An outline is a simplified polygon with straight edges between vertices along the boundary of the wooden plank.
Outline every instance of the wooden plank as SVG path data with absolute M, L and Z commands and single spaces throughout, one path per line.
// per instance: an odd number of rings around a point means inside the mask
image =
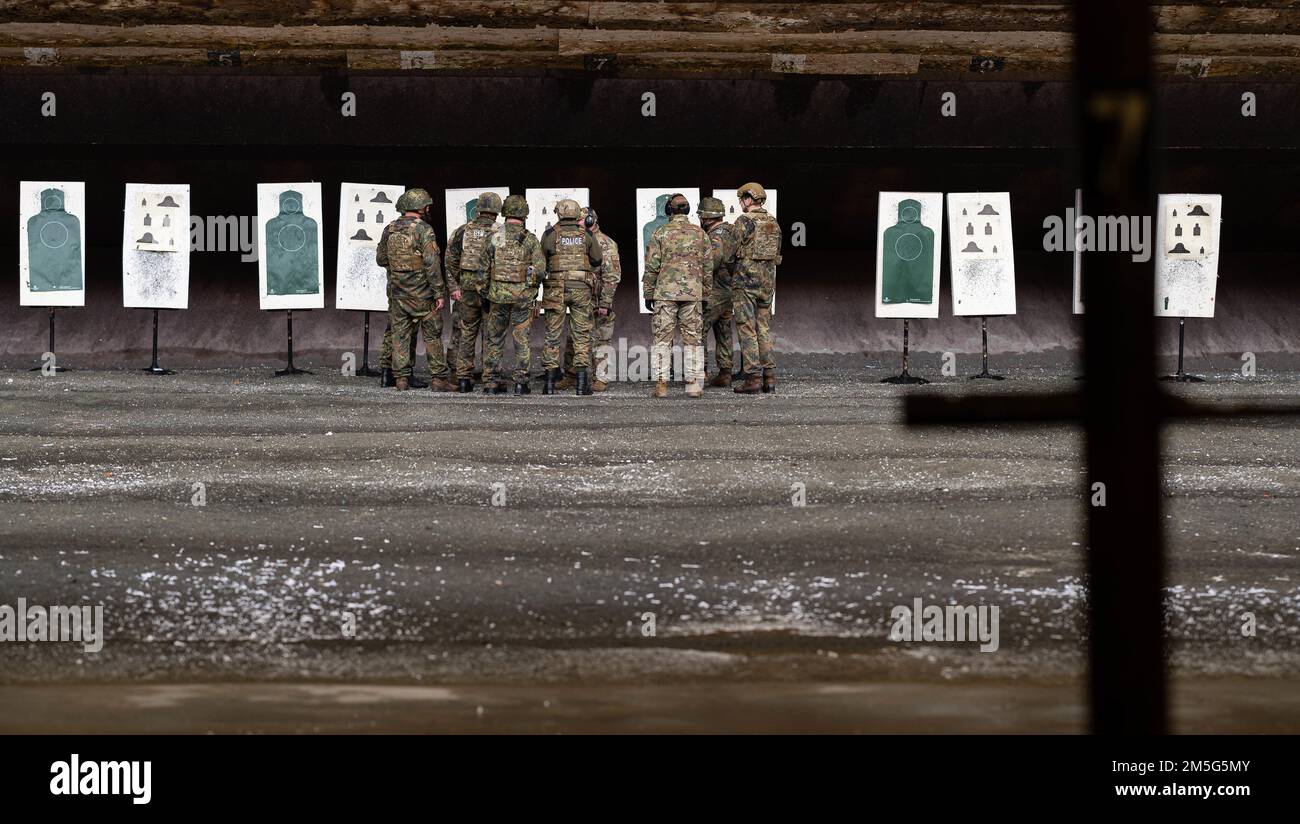
M 538 27 L 790 33 L 827 33 L 843 31 L 930 29 L 961 31 L 1067 31 L 1071 28 L 1069 4 L 1027 0 L 914 2 L 834 2 L 794 3 L 778 0 L 715 2 L 600 2 L 552 0 L 355 0 L 282 0 L 274 3 L 249 0 L 109 0 L 0 0 L 0 22 L 29 22 L 124 25 L 169 24 L 272 26 L 316 25 L 321 26 L 358 25 L 405 27 L 416 25 L 525 29 Z M 1172 0 L 1156 6 L 1156 31 L 1164 33 L 1300 33 L 1300 0 L 1278 0 L 1262 3 Z

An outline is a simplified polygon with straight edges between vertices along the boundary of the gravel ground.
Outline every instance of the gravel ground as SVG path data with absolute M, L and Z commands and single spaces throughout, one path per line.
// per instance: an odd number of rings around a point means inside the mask
M 0 604 L 102 604 L 107 642 L 98 654 L 69 643 L 0 643 L 0 730 L 54 729 L 107 707 L 121 729 L 386 729 L 420 712 L 405 688 L 455 690 L 430 699 L 439 707 L 510 706 L 491 729 L 592 730 L 642 728 L 652 715 L 672 729 L 778 729 L 794 707 L 808 712 L 809 728 L 892 729 L 911 717 L 913 729 L 1075 729 L 1083 663 L 1080 432 L 1067 426 L 908 429 L 899 419 L 902 394 L 1074 390 L 1074 364 L 1062 355 L 996 360 L 1013 379 L 995 384 L 948 378 L 924 388 L 879 385 L 893 359 L 785 358 L 779 395 L 746 398 L 711 389 L 703 400 L 651 400 L 644 385 L 620 385 L 594 398 L 402 394 L 332 372 L 273 380 L 266 369 L 194 371 L 167 377 L 108 371 L 0 376 Z M 1299 729 L 1300 625 L 1300 423 L 1280 417 L 1166 426 L 1167 617 L 1179 718 L 1191 729 Z M 889 641 L 890 610 L 917 598 L 928 604 L 998 605 L 1000 649 L 983 654 L 972 644 L 900 644 Z M 1296 402 L 1300 371 L 1272 372 L 1250 379 L 1211 369 L 1211 382 L 1170 390 L 1222 401 Z M 317 712 L 243 715 L 228 705 L 232 681 L 265 706 L 319 706 Z M 960 708 L 996 699 L 1024 712 L 983 724 Z M 527 713 L 548 689 L 568 710 L 551 720 Z M 361 705 L 387 708 L 344 719 L 337 710 L 366 685 Z M 419 728 L 462 729 L 450 710 L 425 716 Z M 179 690 L 186 700 L 149 703 L 142 690 Z M 314 704 L 299 694 L 258 691 L 340 689 Z M 935 700 L 963 723 L 924 715 Z M 581 708 L 620 701 L 620 710 L 585 715 Z M 1254 614 L 1258 632 L 1243 637 L 1244 613 Z M 724 695 L 748 712 L 718 712 Z M 791 502 L 802 483 L 807 506 Z

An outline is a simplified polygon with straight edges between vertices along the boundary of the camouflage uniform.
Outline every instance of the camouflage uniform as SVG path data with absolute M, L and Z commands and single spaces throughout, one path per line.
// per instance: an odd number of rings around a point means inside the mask
M 689 384 L 703 378 L 702 302 L 712 289 L 712 274 L 715 264 L 713 247 L 706 233 L 683 214 L 673 214 L 667 223 L 655 230 L 647 247 L 642 288 L 643 299 L 654 303 L 651 325 L 653 343 L 651 364 L 655 381 L 667 381 L 670 364 L 670 354 L 675 330 L 680 327 L 684 353 L 685 380 Z
M 443 353 L 441 312 L 434 310 L 435 300 L 442 299 L 457 288 L 454 278 L 444 282 L 438 247 L 433 229 L 419 217 L 402 216 L 386 226 L 377 245 L 376 263 L 388 270 L 389 311 L 391 330 L 391 343 L 386 346 L 395 378 L 409 378 L 412 372 L 411 353 L 416 326 L 420 327 L 424 337 L 430 369 L 435 379 L 447 379 L 449 372 Z
M 770 334 L 771 306 L 774 292 L 777 266 L 781 260 L 782 237 L 780 228 L 775 219 L 760 206 L 756 206 L 738 217 L 733 226 L 736 248 L 732 260 L 732 303 L 746 377 L 752 378 L 767 370 L 775 369 Z
M 481 325 L 487 315 L 488 308 L 484 296 L 487 289 L 486 270 L 482 268 L 482 254 L 496 227 L 496 215 L 480 213 L 474 220 L 461 226 L 452 233 L 446 253 L 445 271 L 457 274 L 462 294 L 453 311 L 453 332 L 450 357 L 457 379 L 471 379 L 473 371 L 476 345 Z
M 545 257 L 536 236 L 519 223 L 508 222 L 496 229 L 489 238 L 483 253 L 481 276 L 487 284 L 486 297 L 491 309 L 485 320 L 483 383 L 488 386 L 499 378 L 498 371 L 502 359 L 506 330 L 511 330 L 515 349 L 514 381 L 525 385 L 530 378 L 531 352 L 529 338 L 538 283 L 546 264 Z
M 602 264 L 595 274 L 602 286 L 594 309 L 606 309 L 608 313 L 602 316 L 597 312 L 593 318 L 593 327 L 591 360 L 594 366 L 596 381 L 608 381 L 610 376 L 607 363 L 611 345 L 616 315 L 612 308 L 615 293 L 622 276 L 618 245 L 597 226 L 592 232 L 601 247 Z M 568 377 L 576 374 L 573 348 L 569 346 L 564 351 L 564 371 Z
M 569 311 L 569 342 L 574 351 L 573 364 L 575 371 L 589 370 L 593 311 L 593 273 L 603 262 L 601 246 L 596 239 L 576 218 L 576 214 L 570 218 L 562 218 L 544 234 L 541 244 L 547 263 L 547 274 L 544 282 L 543 303 L 546 330 L 543 363 L 545 369 L 558 371 L 561 365 L 561 345 L 566 306 Z
M 715 347 L 715 360 L 719 374 L 730 374 L 733 362 L 733 337 L 732 332 L 733 302 L 731 278 L 731 260 L 735 257 L 736 245 L 734 227 L 724 221 L 720 221 L 707 231 L 713 248 L 715 264 L 712 289 L 707 298 L 707 310 L 704 320 L 705 336 L 711 329 Z

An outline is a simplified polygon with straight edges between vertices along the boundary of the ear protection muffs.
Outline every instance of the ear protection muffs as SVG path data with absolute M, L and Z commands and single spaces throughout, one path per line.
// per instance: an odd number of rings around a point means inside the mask
M 584 226 L 589 230 L 596 224 L 595 213 L 589 209 L 584 219 Z

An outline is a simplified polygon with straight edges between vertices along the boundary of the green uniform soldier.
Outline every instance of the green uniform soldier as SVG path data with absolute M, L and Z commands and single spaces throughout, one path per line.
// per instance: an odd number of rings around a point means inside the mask
M 514 394 L 530 394 L 529 384 L 531 359 L 530 338 L 531 325 L 534 317 L 537 288 L 546 265 L 540 242 L 523 224 L 530 208 L 522 195 L 509 195 L 503 205 L 504 225 L 496 228 L 486 243 L 481 257 L 482 279 L 487 285 L 485 296 L 490 308 L 484 323 L 484 353 L 483 390 L 485 394 L 504 394 L 505 386 L 500 379 L 500 368 L 507 329 L 511 332 L 514 343 Z
M 396 384 L 392 369 L 392 326 L 389 322 L 382 337 L 379 367 L 381 371 L 380 385 L 384 388 L 394 388 Z M 409 389 L 427 388 L 428 384 L 420 380 L 413 373 L 409 379 Z M 416 356 L 416 337 L 412 335 L 411 342 L 410 356 L 413 364 Z M 391 302 L 391 290 L 388 298 Z
M 766 198 L 765 190 L 758 183 L 749 183 L 736 191 L 743 211 L 734 224 L 736 250 L 731 261 L 733 309 L 743 359 L 744 381 L 733 388 L 735 392 L 743 394 L 770 393 L 777 389 L 770 331 L 771 306 L 774 292 L 777 267 L 781 261 L 782 237 L 780 228 L 774 217 L 763 208 Z
M 444 279 L 434 231 L 424 219 L 433 200 L 424 189 L 414 189 L 404 192 L 396 205 L 401 216 L 385 227 L 377 245 L 376 263 L 388 270 L 389 316 L 392 330 L 391 363 L 397 390 L 410 389 L 413 342 L 417 326 L 423 332 L 432 379 L 430 388 L 435 391 L 450 391 L 449 372 L 443 353 L 441 310 L 449 293 L 453 299 L 460 299 L 460 291 L 454 279 Z
M 701 200 L 697 213 L 713 247 L 715 266 L 712 275 L 712 290 L 705 301 L 704 322 L 704 343 L 711 330 L 714 341 L 717 373 L 706 385 L 717 387 L 730 386 L 733 360 L 731 264 L 736 249 L 734 227 L 724 220 L 725 206 L 718 198 L 706 197 Z
M 602 263 L 595 275 L 596 293 L 593 327 L 591 361 L 595 371 L 590 388 L 596 392 L 607 391 L 610 374 L 608 360 L 611 349 L 616 315 L 612 308 L 615 293 L 622 276 L 618 245 L 600 229 L 598 215 L 594 209 L 587 207 L 581 211 L 582 224 L 596 237 L 602 252 Z M 576 371 L 573 365 L 573 347 L 566 347 L 564 357 L 564 378 L 556 385 L 556 389 L 566 389 L 576 386 Z
M 475 218 L 455 230 L 449 239 L 445 257 L 445 271 L 456 275 L 462 294 L 453 309 L 453 328 L 450 361 L 455 373 L 458 391 L 463 393 L 472 391 L 475 348 L 481 326 L 489 310 L 484 297 L 487 290 L 486 269 L 482 269 L 482 254 L 496 227 L 496 219 L 502 208 L 501 197 L 494 192 L 484 192 L 477 198 Z
M 704 366 L 702 301 L 712 292 L 712 276 L 716 263 L 713 246 L 705 231 L 689 221 L 689 202 L 682 194 L 673 194 L 664 205 L 668 223 L 655 229 L 647 246 L 642 287 L 643 299 L 651 313 L 652 349 L 651 366 L 656 383 L 651 395 L 658 398 L 667 397 L 667 383 L 674 332 L 681 329 L 686 395 L 699 398 L 703 391 Z
M 545 234 L 541 242 L 547 265 L 543 296 L 546 329 L 543 363 L 546 370 L 546 382 L 542 394 L 554 394 L 561 375 L 561 348 L 563 328 L 567 307 L 569 319 L 569 342 L 574 351 L 576 394 L 589 395 L 592 391 L 588 377 L 593 316 L 594 272 L 598 271 L 603 261 L 601 246 L 592 233 L 579 222 L 580 206 L 574 199 L 563 199 L 556 206 L 557 222 Z

